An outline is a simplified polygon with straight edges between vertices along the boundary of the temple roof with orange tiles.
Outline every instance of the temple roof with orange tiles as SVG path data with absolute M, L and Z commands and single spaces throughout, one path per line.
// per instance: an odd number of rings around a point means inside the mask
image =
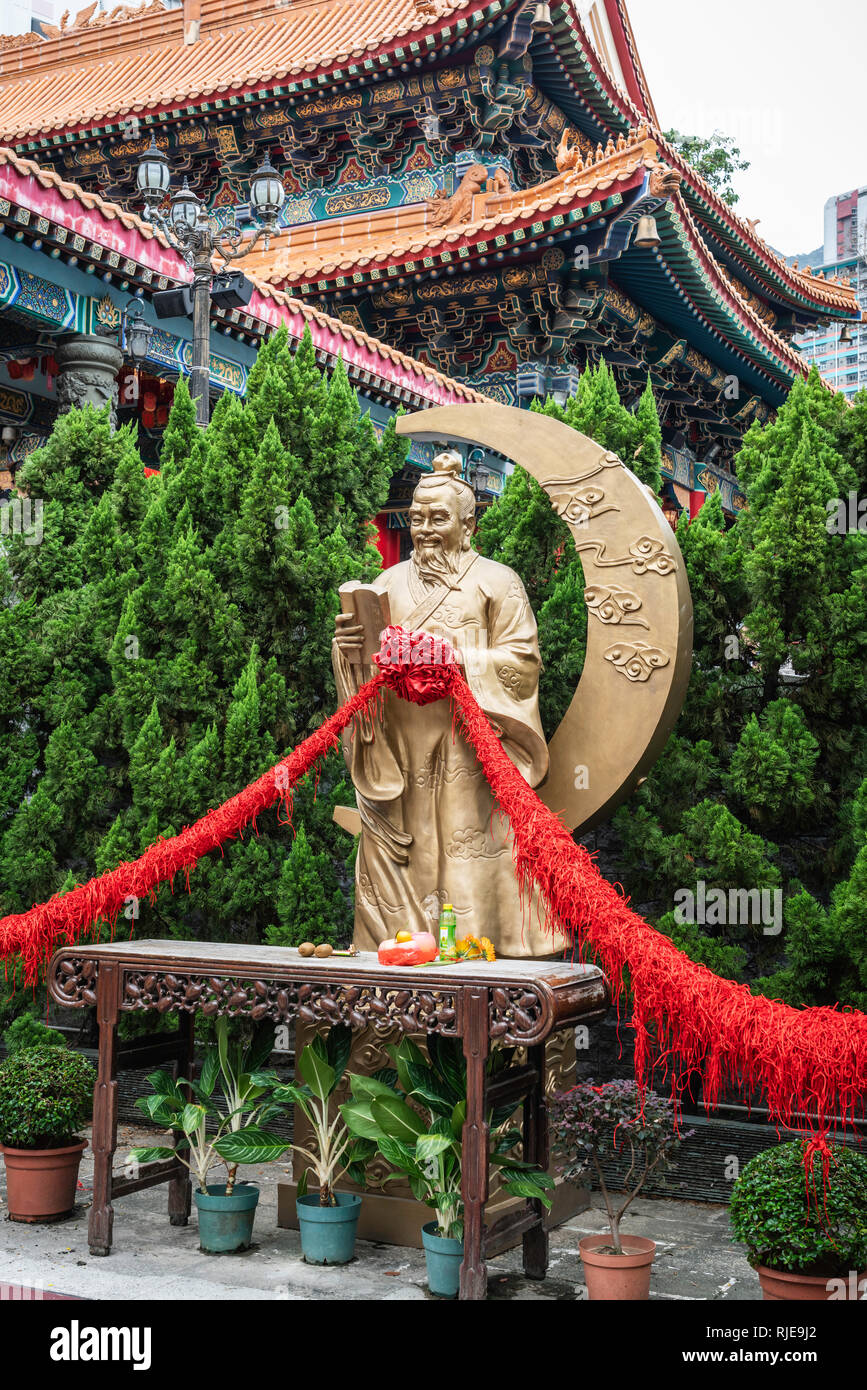
M 137 214 L 65 180 L 34 162 L 19 158 L 12 149 L 0 146 L 0 196 L 15 220 L 29 213 L 38 213 L 40 222 L 51 224 L 46 214 L 53 213 L 57 229 L 82 228 L 82 215 L 92 214 L 87 223 L 88 235 L 80 251 L 97 263 L 119 245 L 125 253 L 125 268 L 132 282 L 159 289 L 191 280 L 191 272 L 160 232 Z M 387 392 L 386 381 L 397 388 L 395 402 L 410 401 L 417 406 L 484 400 L 483 395 L 356 329 L 300 301 L 250 270 L 254 293 L 245 317 L 262 332 L 286 323 L 296 340 L 307 327 L 322 358 L 342 356 L 351 372 L 369 386 L 372 374 Z
M 664 431 L 697 456 L 715 447 L 729 457 L 752 419 L 767 419 L 805 366 L 791 338 L 818 323 L 860 320 L 853 287 L 790 265 L 694 171 L 662 134 L 624 0 L 554 0 L 222 0 L 155 1 L 102 13 L 92 3 L 37 35 L 0 40 L 0 141 L 83 200 L 94 197 L 129 235 L 153 236 L 136 226 L 135 164 L 152 138 L 220 221 L 245 215 L 248 178 L 265 152 L 282 174 L 286 198 L 277 235 L 243 261 L 258 303 L 292 303 L 334 322 L 447 388 L 519 403 L 536 390 L 567 388 L 574 371 L 605 356 L 626 400 L 634 399 L 649 373 L 663 405 Z M 241 312 L 231 330 L 255 341 L 255 316 Z

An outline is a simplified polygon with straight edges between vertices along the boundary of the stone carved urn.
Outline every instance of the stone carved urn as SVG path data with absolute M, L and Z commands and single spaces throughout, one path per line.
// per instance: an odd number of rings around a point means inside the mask
M 95 335 L 79 335 L 61 343 L 55 354 L 58 365 L 57 394 L 59 413 L 63 414 L 74 408 L 80 408 L 88 404 L 101 410 L 107 403 L 110 407 L 112 425 L 116 424 L 116 410 L 118 397 L 117 376 L 123 362 L 123 353 L 112 339 Z

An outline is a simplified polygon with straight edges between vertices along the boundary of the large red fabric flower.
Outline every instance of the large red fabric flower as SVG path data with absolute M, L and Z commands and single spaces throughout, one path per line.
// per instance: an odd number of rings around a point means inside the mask
M 391 626 L 383 632 L 380 651 L 373 658 L 387 687 L 400 697 L 419 705 L 427 705 L 450 694 L 457 665 L 456 653 L 448 640 L 422 631 L 408 632 L 397 626 Z

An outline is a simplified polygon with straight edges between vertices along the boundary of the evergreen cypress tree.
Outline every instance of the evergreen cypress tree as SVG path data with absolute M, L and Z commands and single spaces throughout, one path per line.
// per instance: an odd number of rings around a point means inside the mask
M 649 373 L 648 379 L 634 416 L 634 435 L 630 442 L 633 446 L 632 456 L 623 460 L 647 487 L 659 496 L 662 486 L 662 433 Z
M 747 432 L 735 466 L 749 506 L 727 527 L 718 495 L 709 497 L 694 522 L 682 517 L 677 532 L 694 599 L 695 640 L 692 678 L 678 729 L 643 786 L 588 842 L 601 850 L 603 870 L 626 885 L 647 915 L 697 961 L 799 1004 L 841 1001 L 857 1005 L 867 997 L 867 619 L 867 534 L 834 534 L 828 523 L 838 500 L 867 483 L 867 392 L 848 410 L 815 373 L 796 384 L 774 420 Z M 543 662 L 541 694 L 544 727 L 549 737 L 566 708 L 583 660 L 585 635 L 582 575 L 570 536 L 533 480 L 517 470 L 479 527 L 478 548 L 519 570 L 537 613 Z M 611 373 L 602 365 L 584 372 L 577 394 L 562 408 L 550 401 L 533 407 L 570 424 L 616 452 L 657 490 L 661 433 L 651 390 L 646 390 L 633 416 L 620 405 Z M 705 892 L 760 889 L 784 894 L 782 935 L 765 935 L 761 924 L 683 923 L 672 912 L 676 891 L 697 891 L 701 882 Z
M 860 390 L 853 399 L 850 408 L 843 410 L 839 427 L 839 441 L 840 451 L 850 464 L 854 474 L 858 497 L 861 502 L 867 502 L 867 390 Z M 863 532 L 867 532 L 867 506 L 862 510 L 859 527 Z
M 325 853 L 316 853 L 311 849 L 303 823 L 298 830 L 281 871 L 277 896 L 277 922 L 266 930 L 266 940 L 272 945 L 297 945 L 303 941 L 334 942 L 336 938 L 335 928 L 341 925 L 341 897 L 334 869 Z
M 405 461 L 407 447 L 390 426 L 380 444 L 339 367 L 329 383 L 318 369 L 309 332 L 294 354 L 282 330 L 259 353 L 244 402 L 227 395 L 219 401 L 207 431 L 199 429 L 187 385 L 179 380 L 156 475 L 146 479 L 131 429 L 111 430 L 107 415 L 88 408 L 61 416 L 45 446 L 30 456 L 22 476 L 32 498 L 43 502 L 41 545 L 13 535 L 0 553 L 0 755 L 0 912 L 16 911 L 136 856 L 159 836 L 170 835 L 241 789 L 305 736 L 336 706 L 330 657 L 339 582 L 374 575 L 380 564 L 369 524 L 385 502 L 392 472 Z M 301 830 L 326 895 L 312 904 L 322 918 L 321 939 L 345 938 L 351 929 L 353 841 L 330 818 L 335 804 L 353 801 L 341 759 L 331 759 L 317 788 L 299 787 L 294 804 L 295 840 L 279 809 L 195 870 L 189 882 L 128 909 L 137 934 L 259 941 L 270 926 L 301 941 L 310 919 L 306 905 L 287 886 L 299 867 Z
M 170 415 L 162 438 L 160 452 L 160 468 L 164 476 L 164 482 L 168 482 L 180 473 L 185 472 L 193 453 L 197 452 L 199 433 L 196 423 L 195 403 L 191 398 L 186 378 L 180 377 L 176 383 Z

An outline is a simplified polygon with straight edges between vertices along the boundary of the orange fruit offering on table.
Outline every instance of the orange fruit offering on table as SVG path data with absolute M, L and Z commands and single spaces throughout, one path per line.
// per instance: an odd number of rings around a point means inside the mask
M 416 965 L 430 963 L 437 958 L 439 951 L 436 939 L 431 933 L 399 933 L 396 937 L 381 943 L 378 948 L 378 962 L 385 965 Z M 400 940 L 401 935 L 407 935 L 407 940 Z

